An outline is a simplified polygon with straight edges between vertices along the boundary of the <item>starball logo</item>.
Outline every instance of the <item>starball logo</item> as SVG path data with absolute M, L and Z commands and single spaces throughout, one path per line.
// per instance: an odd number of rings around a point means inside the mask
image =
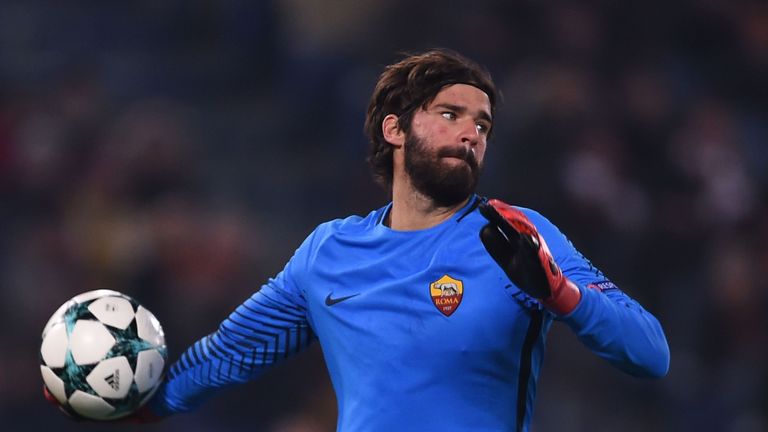
M 431 283 L 429 287 L 432 300 L 438 310 L 446 316 L 452 315 L 460 304 L 463 296 L 463 282 L 448 275 L 444 275 L 439 279 Z

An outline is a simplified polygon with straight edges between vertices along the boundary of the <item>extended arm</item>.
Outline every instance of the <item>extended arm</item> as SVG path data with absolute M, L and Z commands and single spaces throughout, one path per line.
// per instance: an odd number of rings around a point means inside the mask
M 243 303 L 222 322 L 217 331 L 197 341 L 170 368 L 164 384 L 150 403 L 150 408 L 155 414 L 163 416 L 193 409 L 214 394 L 218 389 L 257 378 L 267 368 L 304 349 L 315 339 L 306 319 L 306 309 L 302 299 L 286 289 L 288 268 L 277 277 L 270 281 Z

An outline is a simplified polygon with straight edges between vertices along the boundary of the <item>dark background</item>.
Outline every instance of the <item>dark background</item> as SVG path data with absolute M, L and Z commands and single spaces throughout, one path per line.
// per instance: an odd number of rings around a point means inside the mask
M 398 52 L 441 46 L 455 49 L 488 66 L 504 95 L 479 192 L 539 210 L 555 222 L 594 263 L 661 320 L 673 352 L 670 373 L 663 381 L 628 378 L 590 354 L 559 324 L 552 329 L 532 426 L 535 431 L 768 431 L 768 323 L 765 315 L 768 272 L 768 81 L 768 3 L 761 1 L 596 2 L 341 0 L 64 2 L 4 0 L 0 5 L 0 413 L 2 430 L 103 430 L 106 425 L 74 424 L 43 401 L 38 363 L 40 332 L 51 313 L 74 294 L 105 286 L 134 296 L 162 320 L 173 360 L 190 343 L 213 330 L 234 307 L 280 269 L 304 237 L 321 221 L 382 207 L 387 197 L 369 178 L 362 125 L 368 97 L 383 66 L 399 59 Z M 269 372 L 262 380 L 220 394 L 201 409 L 143 430 L 333 431 L 336 407 L 317 346 Z

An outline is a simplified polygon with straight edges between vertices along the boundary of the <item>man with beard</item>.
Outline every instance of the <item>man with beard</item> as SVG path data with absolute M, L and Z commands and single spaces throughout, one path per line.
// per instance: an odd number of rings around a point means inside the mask
M 371 142 L 369 161 L 376 180 L 391 193 L 391 203 L 363 217 L 354 216 L 321 224 L 309 235 L 283 270 L 243 303 L 213 333 L 192 345 L 171 368 L 150 407 L 154 414 L 162 416 L 194 409 L 217 388 L 254 379 L 270 366 L 319 339 L 338 401 L 338 431 L 429 431 L 528 430 L 547 330 L 555 319 L 567 324 L 590 350 L 625 372 L 638 376 L 662 377 L 668 369 L 669 350 L 659 321 L 621 291 L 577 251 L 558 229 L 536 212 L 474 195 L 495 111 L 496 89 L 486 70 L 451 50 L 437 50 L 407 57 L 384 70 L 373 92 L 365 126 Z

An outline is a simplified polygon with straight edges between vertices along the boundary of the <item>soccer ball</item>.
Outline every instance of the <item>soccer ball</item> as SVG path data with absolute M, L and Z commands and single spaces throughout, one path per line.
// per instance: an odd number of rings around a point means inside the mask
M 161 382 L 167 357 L 167 351 L 163 330 L 154 315 L 130 297 L 115 291 L 102 289 L 84 293 L 73 298 L 61 306 L 48 321 L 42 333 L 41 356 L 41 373 L 46 387 L 67 413 L 97 420 L 112 420 L 131 414 L 149 400 Z

